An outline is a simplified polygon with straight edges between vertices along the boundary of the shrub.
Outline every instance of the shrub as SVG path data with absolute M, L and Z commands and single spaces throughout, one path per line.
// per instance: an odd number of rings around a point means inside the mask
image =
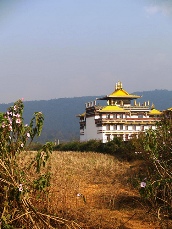
M 115 137 L 113 140 L 106 143 L 103 143 L 99 140 L 92 140 L 81 142 L 76 141 L 65 143 L 60 144 L 55 146 L 54 149 L 54 150 L 65 151 L 92 152 L 96 152 L 113 155 L 119 159 L 120 160 L 125 160 L 129 161 L 135 159 L 139 156 L 135 154 L 135 145 L 136 143 L 131 140 L 126 142 L 124 142 L 121 138 Z
M 35 112 L 33 117 L 31 120 L 29 125 L 24 125 L 23 114 L 24 106 L 22 100 L 19 100 L 12 105 L 3 116 L 0 122 L 0 204 L 0 214 L 1 219 L 0 224 L 2 229 L 9 228 L 54 228 L 53 226 L 57 227 L 58 222 L 68 225 L 68 228 L 77 228 L 76 225 L 70 226 L 70 222 L 59 218 L 50 216 L 38 210 L 34 205 L 36 202 L 36 196 L 45 197 L 44 193 L 48 191 L 51 177 L 48 171 L 48 167 L 42 171 L 42 167 L 45 167 L 47 161 L 53 148 L 52 144 L 48 142 L 39 149 L 35 157 L 32 159 L 30 164 L 24 164 L 22 156 L 26 156 L 26 154 L 22 154 L 26 150 L 33 140 L 35 136 L 40 136 L 44 119 L 42 112 Z M 33 177 L 29 176 L 33 173 Z
M 149 129 L 151 130 L 146 131 L 145 135 L 142 134 L 138 140 L 139 144 L 137 146 L 140 151 L 140 147 L 142 143 L 142 148 L 141 152 L 142 158 L 144 161 L 144 166 L 139 176 L 140 182 L 140 193 L 142 197 L 148 200 L 155 209 L 157 209 L 158 216 L 161 220 L 164 216 L 168 218 L 172 217 L 172 115 L 171 111 L 166 111 L 163 116 L 161 120 L 157 125 L 157 129 L 155 130 Z

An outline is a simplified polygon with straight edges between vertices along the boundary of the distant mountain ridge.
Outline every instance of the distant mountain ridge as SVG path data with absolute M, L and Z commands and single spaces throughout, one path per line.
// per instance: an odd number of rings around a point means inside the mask
M 97 98 L 103 97 L 104 95 L 99 96 L 90 96 L 67 98 L 62 98 L 49 100 L 29 101 L 24 101 L 24 120 L 26 124 L 31 120 L 33 113 L 37 111 L 41 111 L 44 115 L 45 120 L 43 130 L 40 138 L 36 140 L 42 142 L 59 140 L 64 141 L 79 140 L 79 118 L 75 117 L 79 114 L 82 114 L 85 110 L 85 103 L 88 102 L 93 101 Z M 142 104 L 146 101 L 150 101 L 150 105 L 153 103 L 157 109 L 162 110 L 172 107 L 172 91 L 164 90 L 156 90 L 152 91 L 134 92 L 132 94 L 143 96 L 139 99 L 136 100 Z M 5 112 L 7 108 L 14 104 L 10 103 L 8 104 L 0 104 L 0 111 Z M 97 103 L 104 105 L 104 101 L 98 100 Z
M 142 96 L 143 97 L 137 100 L 140 101 L 142 103 L 145 101 L 150 101 L 150 106 L 153 103 L 155 105 L 156 109 L 163 110 L 167 109 L 171 107 L 172 107 L 172 91 L 164 90 L 165 89 L 161 90 L 155 89 L 157 90 L 149 91 L 135 92 L 131 94 L 134 94 Z

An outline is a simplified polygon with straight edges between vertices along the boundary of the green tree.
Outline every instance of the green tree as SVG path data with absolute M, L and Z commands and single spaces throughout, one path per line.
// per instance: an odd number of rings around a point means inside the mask
M 56 227 L 57 221 L 68 225 L 68 227 L 71 228 L 67 220 L 60 219 L 57 217 L 52 218 L 48 215 L 42 213 L 35 208 L 34 203 L 36 198 L 36 194 L 43 195 L 47 191 L 50 184 L 50 174 L 48 170 L 41 171 L 42 167 L 45 167 L 47 161 L 52 151 L 53 145 L 48 141 L 36 154 L 36 155 L 30 164 L 25 163 L 21 167 L 21 157 L 26 156 L 28 146 L 33 140 L 35 136 L 40 136 L 42 130 L 44 118 L 42 112 L 35 112 L 29 124 L 24 124 L 23 113 L 24 106 L 22 100 L 18 100 L 14 105 L 8 108 L 7 112 L 1 115 L 0 128 L 0 204 L 0 228 L 4 229 L 7 228 L 54 228 L 50 223 L 50 219 Z M 34 179 L 30 178 L 30 173 L 34 174 Z
M 163 219 L 164 217 L 168 218 L 172 217 L 172 111 L 166 111 L 163 115 L 161 121 L 157 123 L 157 128 L 154 130 L 151 129 L 146 132 L 145 135 L 142 134 L 139 140 L 139 151 L 142 143 L 142 157 L 144 161 L 144 168 L 139 176 L 140 180 L 140 193 L 142 197 L 146 198 L 157 211 L 159 219 Z

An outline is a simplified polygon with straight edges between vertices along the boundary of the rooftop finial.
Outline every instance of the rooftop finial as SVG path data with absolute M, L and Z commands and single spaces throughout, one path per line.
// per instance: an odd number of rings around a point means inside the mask
M 152 103 L 151 109 L 155 109 L 155 105 Z
M 116 90 L 118 90 L 122 89 L 122 83 L 123 82 L 119 81 L 118 82 L 116 85 Z

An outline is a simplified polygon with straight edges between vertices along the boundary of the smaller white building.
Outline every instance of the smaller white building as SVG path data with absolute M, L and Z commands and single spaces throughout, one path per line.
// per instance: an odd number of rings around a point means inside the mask
M 140 96 L 130 94 L 122 88 L 122 83 L 118 82 L 115 87 L 115 91 L 108 95 L 102 98 L 96 100 L 106 100 L 108 105 L 104 106 L 96 105 L 96 101 L 89 102 L 85 104 L 85 112 L 82 114 L 76 116 L 80 118 L 80 141 L 87 141 L 92 139 L 96 140 L 100 140 L 105 143 L 114 139 L 114 137 L 121 137 L 125 141 L 126 141 L 134 136 L 137 136 L 140 131 L 144 131 L 150 128 L 155 129 L 156 127 L 156 122 L 160 119 L 161 113 L 160 111 L 155 109 L 153 105 L 150 109 L 149 101 L 142 104 L 136 102 L 136 99 L 140 98 Z M 134 105 L 130 105 L 132 100 L 134 100 Z

